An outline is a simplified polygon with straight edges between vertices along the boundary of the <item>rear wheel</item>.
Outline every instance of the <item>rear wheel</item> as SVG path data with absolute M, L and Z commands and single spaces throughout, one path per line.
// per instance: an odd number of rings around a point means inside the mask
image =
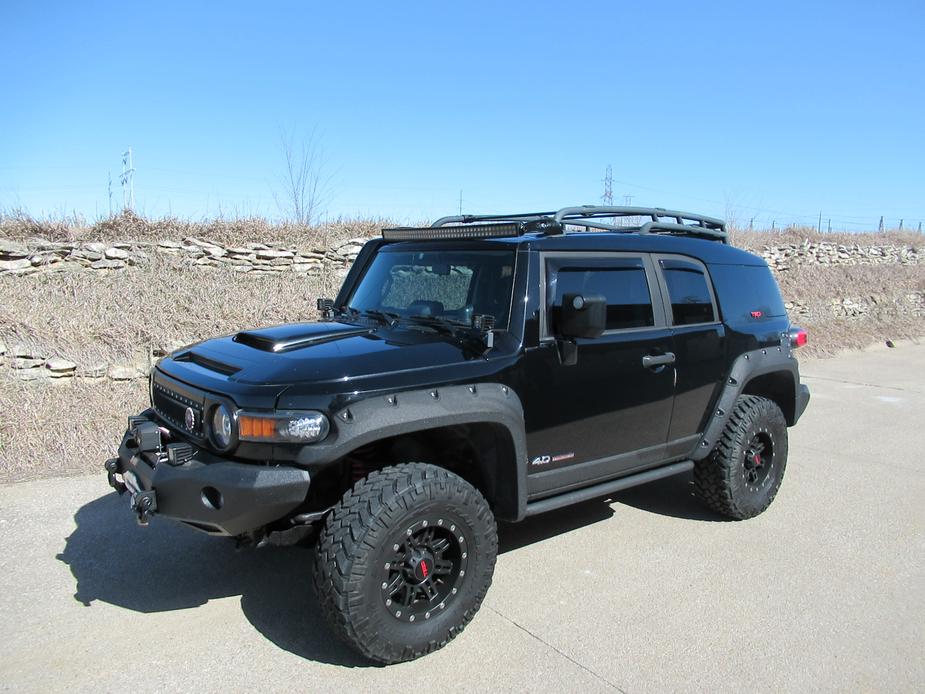
M 752 395 L 742 395 L 737 398 L 733 411 L 718 443 L 710 455 L 696 464 L 694 474 L 695 489 L 698 496 L 713 510 L 730 518 L 739 520 L 753 517 L 764 511 L 774 499 L 782 482 L 787 460 L 788 442 L 786 421 L 779 407 L 772 400 Z
M 478 610 L 491 582 L 497 551 L 496 523 L 487 502 L 475 488 L 453 473 L 432 465 L 413 463 L 382 469 L 357 482 L 327 517 L 316 548 L 313 580 L 324 616 L 335 633 L 350 646 L 372 660 L 388 663 L 410 660 L 440 648 L 461 632 Z

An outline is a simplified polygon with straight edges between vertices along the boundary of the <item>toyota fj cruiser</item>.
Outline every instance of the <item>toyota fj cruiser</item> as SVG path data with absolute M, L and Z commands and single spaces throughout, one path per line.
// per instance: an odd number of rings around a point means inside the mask
M 729 245 L 722 220 L 657 208 L 577 207 L 546 213 L 447 217 L 426 228 L 387 229 L 363 247 L 335 299 L 318 299 L 321 320 L 239 332 L 180 349 L 158 363 L 150 379 L 150 408 L 130 419 L 117 456 L 106 463 L 110 485 L 127 496 L 141 524 L 156 514 L 213 534 L 256 545 L 315 541 L 314 583 L 323 613 L 335 633 L 369 659 L 388 663 L 415 658 L 445 645 L 474 617 L 491 582 L 497 551 L 496 520 L 514 521 L 693 469 L 695 493 L 714 511 L 732 519 L 751 518 L 768 508 L 781 484 L 788 455 L 788 433 L 809 403 L 793 350 L 805 342 L 807 334 L 790 323 L 773 276 L 762 259 Z

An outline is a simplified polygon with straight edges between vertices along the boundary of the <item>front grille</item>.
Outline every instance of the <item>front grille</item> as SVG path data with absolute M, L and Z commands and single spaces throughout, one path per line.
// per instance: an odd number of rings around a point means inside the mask
M 194 400 L 163 385 L 155 379 L 152 390 L 153 406 L 158 415 L 181 431 L 198 436 L 202 436 L 202 403 Z M 187 409 L 193 409 L 193 428 L 187 427 Z

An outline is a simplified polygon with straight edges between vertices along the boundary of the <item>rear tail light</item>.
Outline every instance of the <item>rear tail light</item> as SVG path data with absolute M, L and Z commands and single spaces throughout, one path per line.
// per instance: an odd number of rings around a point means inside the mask
M 798 348 L 807 344 L 808 337 L 806 331 L 801 328 L 795 327 L 788 331 L 787 335 L 789 339 L 791 347 Z

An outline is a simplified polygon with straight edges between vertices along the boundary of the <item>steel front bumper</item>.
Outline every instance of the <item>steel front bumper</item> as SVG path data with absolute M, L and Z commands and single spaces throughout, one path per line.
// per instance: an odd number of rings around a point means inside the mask
M 308 471 L 293 467 L 275 467 L 232 462 L 188 446 L 182 455 L 169 460 L 160 441 L 160 433 L 150 436 L 152 428 L 143 424 L 150 421 L 141 416 L 134 418 L 132 428 L 125 433 L 117 457 L 106 462 L 109 484 L 121 494 L 128 493 L 131 507 L 143 525 L 155 514 L 183 522 L 210 534 L 234 536 L 260 528 L 285 517 L 303 503 L 309 490 L 310 480 Z M 137 424 L 147 428 L 147 434 L 141 434 Z

